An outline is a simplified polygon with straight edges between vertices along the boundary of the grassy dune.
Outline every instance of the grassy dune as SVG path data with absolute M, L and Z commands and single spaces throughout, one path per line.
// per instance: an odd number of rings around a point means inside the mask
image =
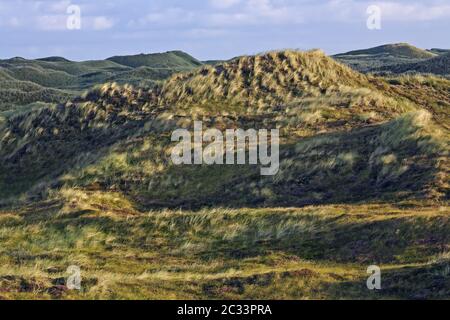
M 359 205 L 339 205 L 297 208 L 275 208 L 230 210 L 220 208 L 197 211 L 161 211 L 139 212 L 126 198 L 114 193 L 90 192 L 62 190 L 64 201 L 49 200 L 12 212 L 0 211 L 1 266 L 0 270 L 1 298 L 38 299 L 62 298 L 67 299 L 284 299 L 362 299 L 448 298 L 450 288 L 448 263 L 449 259 L 448 247 L 450 231 L 449 208 L 414 203 Z M 379 265 L 383 271 L 383 290 L 375 293 L 366 289 L 367 267 L 374 264 Z M 67 266 L 76 264 L 82 269 L 82 291 L 68 291 L 64 286 Z
M 334 58 L 344 63 L 361 72 L 397 72 L 394 70 L 408 70 L 407 66 L 416 64 L 421 65 L 422 63 L 426 65 L 430 61 L 438 56 L 442 52 L 435 52 L 432 50 L 423 50 L 406 43 L 401 43 L 397 44 L 389 44 L 367 49 L 353 51 L 341 54 L 335 55 Z
M 32 103 L 40 102 L 53 103 L 64 103 L 80 94 L 95 85 L 107 82 L 117 82 L 123 84 L 131 84 L 146 87 L 154 87 L 158 81 L 166 79 L 175 73 L 183 71 L 188 71 L 201 65 L 196 59 L 183 52 L 168 52 L 164 53 L 147 55 L 114 57 L 106 60 L 98 60 L 77 62 L 58 57 L 54 57 L 32 60 L 20 58 L 14 58 L 0 61 L 0 111 L 6 110 L 10 111 Z
M 176 75 L 146 91 L 129 85 L 107 84 L 96 87 L 68 103 L 0 114 L 0 298 L 11 299 L 217 299 L 448 299 L 450 290 L 449 263 L 450 229 L 449 216 L 449 148 L 448 113 L 450 85 L 448 80 L 431 76 L 383 78 L 360 74 L 318 52 L 282 51 L 240 58 Z M 173 166 L 170 161 L 170 133 L 177 128 L 191 129 L 195 120 L 202 120 L 207 128 L 280 128 L 281 138 L 280 173 L 273 177 L 261 177 L 258 166 Z M 71 264 L 82 268 L 82 291 L 71 291 L 66 288 L 67 268 Z M 382 291 L 367 290 L 367 267 L 378 264 L 382 269 Z
M 394 73 L 411 73 L 432 74 L 446 76 L 450 76 L 450 65 L 449 67 L 450 59 L 450 53 L 447 53 L 434 58 L 423 61 L 413 62 L 407 64 L 389 67 L 387 68 L 380 68 L 380 71 L 388 71 Z
M 436 57 L 437 54 L 413 46 L 407 43 L 399 43 L 395 44 L 389 44 L 367 49 L 353 51 L 346 53 L 338 55 L 337 56 L 352 56 L 365 55 L 389 55 L 399 57 L 404 57 L 414 59 L 424 59 Z

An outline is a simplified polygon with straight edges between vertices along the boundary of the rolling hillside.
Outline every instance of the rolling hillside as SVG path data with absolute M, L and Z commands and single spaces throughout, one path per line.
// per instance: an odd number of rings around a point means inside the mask
M 106 85 L 89 92 L 82 98 L 66 105 L 43 109 L 39 112 L 10 118 L 9 124 L 4 130 L 1 148 L 5 167 L 5 172 L 14 175 L 17 183 L 34 181 L 22 168 L 30 168 L 30 172 L 44 178 L 44 172 L 37 172 L 32 168 L 42 160 L 41 167 L 53 172 L 62 174 L 70 159 L 91 145 L 106 146 L 119 141 L 111 140 L 116 134 L 122 137 L 130 134 L 125 130 L 130 126 L 134 131 L 148 123 L 154 131 L 161 124 L 169 130 L 179 123 L 189 125 L 194 117 L 209 118 L 208 122 L 220 126 L 229 123 L 246 127 L 250 125 L 257 128 L 266 126 L 281 127 L 283 135 L 289 142 L 321 132 L 335 132 L 363 127 L 390 120 L 406 112 L 417 110 L 414 105 L 403 99 L 380 91 L 366 77 L 338 64 L 319 52 L 300 53 L 294 52 L 278 52 L 254 57 L 244 57 L 216 67 L 207 66 L 193 72 L 174 76 L 162 85 L 147 91 L 113 85 Z M 22 163 L 18 171 L 9 166 L 13 158 L 15 164 Z M 79 142 L 80 151 L 76 150 L 74 139 Z M 61 161 L 61 157 L 67 160 L 51 165 L 47 162 Z M 10 193 L 15 188 L 8 188 Z M 43 183 L 37 179 L 36 184 Z M 60 154 L 56 158 L 54 152 Z M 64 142 L 69 142 L 70 148 Z
M 434 109 L 426 109 L 396 87 L 376 78 L 369 78 L 333 61 L 320 52 L 303 53 L 286 51 L 241 58 L 215 67 L 205 66 L 195 71 L 176 75 L 154 89 L 146 90 L 112 84 L 101 86 L 66 104 L 8 118 L 1 130 L 0 155 L 4 198 L 47 187 L 64 184 L 88 186 L 98 184 L 107 190 L 113 188 L 124 192 L 146 207 L 156 204 L 178 206 L 196 207 L 213 200 L 242 205 L 293 205 L 330 203 L 369 199 L 400 198 L 444 198 L 448 196 L 442 179 L 447 133 L 433 116 Z M 283 160 L 279 181 L 258 177 L 258 168 L 210 167 L 182 170 L 167 166 L 170 132 L 179 126 L 190 128 L 194 119 L 203 119 L 205 126 L 255 128 L 277 127 L 281 129 Z M 138 151 L 146 145 L 154 145 L 158 152 L 151 161 Z M 211 182 L 202 184 L 205 190 L 198 192 L 199 184 L 206 176 Z M 230 193 L 228 185 L 241 186 Z M 241 187 L 250 198 L 241 198 Z M 156 176 L 153 169 L 163 165 Z M 266 192 L 271 196 L 254 196 Z M 177 182 L 171 180 L 176 175 Z
M 436 57 L 437 53 L 420 49 L 411 45 L 404 43 L 392 44 L 384 45 L 368 49 L 358 50 L 336 55 L 335 54 L 334 58 L 344 63 L 361 72 L 377 72 L 381 68 L 387 69 L 391 66 L 395 67 L 400 65 L 419 62 Z
M 28 60 L 18 57 L 0 61 L 0 89 L 3 93 L 0 97 L 0 104 L 3 110 L 13 109 L 17 106 L 21 106 L 36 102 L 44 102 L 51 103 L 66 102 L 68 97 L 74 97 L 84 90 L 89 89 L 95 85 L 107 82 L 115 82 L 123 84 L 131 84 L 146 87 L 154 86 L 157 81 L 163 80 L 175 73 L 183 71 L 188 71 L 201 65 L 197 60 L 185 53 L 178 51 L 159 54 L 117 57 L 106 60 L 76 62 L 60 57 L 51 57 L 34 60 Z M 117 60 L 124 64 L 113 62 Z
M 45 187 L 49 184 L 95 185 L 121 190 L 146 207 L 156 204 L 178 206 L 196 207 L 215 199 L 231 204 L 248 205 L 256 204 L 291 205 L 330 203 L 369 199 L 424 197 L 438 198 L 447 197 L 441 159 L 446 155 L 445 131 L 440 130 L 430 114 L 409 98 L 404 97 L 386 83 L 359 74 L 318 52 L 275 52 L 259 56 L 245 57 L 214 67 L 206 66 L 192 72 L 176 75 L 161 85 L 148 91 L 127 86 L 107 85 L 94 90 L 68 104 L 10 118 L 2 130 L 1 151 L 3 183 L 10 185 L 2 191 L 11 196 Z M 191 127 L 193 119 L 204 119 L 206 125 L 249 128 L 280 127 L 285 160 L 281 165 L 280 181 L 262 179 L 257 174 L 258 168 L 226 168 L 206 167 L 195 170 L 166 166 L 155 177 L 152 168 L 169 162 L 168 154 L 170 131 L 179 126 Z M 152 162 L 137 151 L 145 145 L 155 145 L 161 154 L 155 154 Z M 211 183 L 203 183 L 203 192 L 198 192 L 198 184 L 207 176 Z M 228 185 L 241 186 L 230 194 Z M 241 187 L 250 198 L 241 198 Z M 322 163 L 315 160 L 317 154 L 321 155 Z M 296 165 L 298 157 L 302 157 L 301 166 Z M 426 162 L 418 161 L 422 152 Z M 126 159 L 122 167 L 114 168 L 121 162 Z M 254 196 L 266 192 L 271 196 Z M 334 193 L 334 185 L 341 185 Z M 341 146 L 336 150 L 329 145 Z M 358 190 L 366 190 L 360 196 Z M 178 182 L 171 181 L 175 175 Z
M 415 77 L 383 78 L 362 74 L 320 52 L 277 51 L 254 56 L 247 56 L 214 65 L 203 65 L 168 78 L 147 89 L 112 83 L 97 86 L 69 102 L 5 116 L 0 122 L 0 277 L 0 298 L 102 299 L 314 299 L 449 298 L 448 270 L 450 237 L 449 201 L 449 131 L 450 81 L 435 77 Z M 280 170 L 276 176 L 262 177 L 257 165 L 176 166 L 170 161 L 171 133 L 178 128 L 192 129 L 194 120 L 202 120 L 206 128 L 281 129 Z M 66 265 L 79 265 L 83 271 L 83 291 L 68 291 L 63 278 Z M 366 289 L 367 267 L 375 263 L 383 267 L 383 291 L 373 292 Z M 138 70 L 146 76 L 151 70 L 141 66 Z
M 434 48 L 429 50 L 431 52 L 439 55 L 446 54 L 450 53 L 450 49 L 442 49 L 438 48 Z
M 188 70 L 197 67 L 203 64 L 196 59 L 189 55 L 181 51 L 170 51 L 165 53 L 145 54 L 125 56 L 117 56 L 109 58 L 107 60 L 115 62 L 119 64 L 131 67 L 136 68 L 144 66 L 159 69 L 173 69 Z
M 447 53 L 428 60 L 414 63 L 405 64 L 403 65 L 393 66 L 386 68 L 380 68 L 380 71 L 388 71 L 394 73 L 425 73 L 446 76 L 450 76 L 450 53 Z
M 368 55 L 388 55 L 396 57 L 401 57 L 413 59 L 426 59 L 431 58 L 437 56 L 434 53 L 424 50 L 418 48 L 406 43 L 401 43 L 397 44 L 389 44 L 367 49 L 352 51 L 342 54 L 336 56 L 345 56 Z
M 0 69 L 0 112 L 16 109 L 20 108 L 17 106 L 26 106 L 37 102 L 50 103 L 56 103 L 67 100 L 75 95 L 69 91 L 50 88 L 47 88 L 38 84 L 28 81 L 21 81 L 14 78 L 7 72 Z

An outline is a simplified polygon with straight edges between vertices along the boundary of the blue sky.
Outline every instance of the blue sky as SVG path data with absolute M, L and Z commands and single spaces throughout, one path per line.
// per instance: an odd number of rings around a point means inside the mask
M 0 58 L 16 56 L 31 58 L 59 55 L 74 60 L 101 59 L 116 55 L 158 52 L 173 50 L 183 50 L 202 60 L 230 58 L 242 54 L 251 54 L 269 50 L 286 48 L 305 49 L 320 48 L 331 54 L 388 43 L 407 42 L 423 48 L 450 48 L 450 0 L 409 1 L 403 0 L 368 1 L 363 0 L 69 0 L 0 0 Z M 366 22 L 368 18 L 367 9 L 370 5 L 377 5 L 381 10 L 381 30 L 368 30 Z M 77 5 L 81 10 L 81 30 L 67 30 L 68 9 L 69 5 Z

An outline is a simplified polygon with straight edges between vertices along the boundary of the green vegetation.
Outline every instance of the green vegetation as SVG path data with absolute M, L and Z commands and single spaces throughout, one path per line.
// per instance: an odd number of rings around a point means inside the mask
M 423 61 L 396 66 L 392 66 L 388 68 L 381 68 L 380 71 L 384 71 L 385 70 L 394 73 L 420 73 L 440 75 L 450 75 L 450 53 L 446 53 L 434 58 Z
M 392 68 L 396 68 L 405 64 L 419 63 L 438 56 L 435 53 L 417 48 L 408 44 L 402 43 L 400 44 L 390 44 L 368 49 L 353 51 L 346 53 L 335 55 L 334 58 L 341 62 L 346 64 L 358 71 L 366 73 L 373 73 L 388 72 Z
M 392 44 L 384 45 L 368 49 L 352 51 L 350 52 L 338 55 L 337 56 L 375 55 L 388 55 L 392 56 L 403 57 L 413 59 L 424 59 L 431 58 L 437 56 L 432 52 L 426 51 L 415 47 L 409 44 L 405 43 L 399 43 L 397 44 Z
M 107 59 L 114 62 L 119 64 L 131 67 L 136 68 L 144 66 L 155 68 L 164 69 L 171 69 L 188 70 L 197 67 L 203 64 L 196 59 L 189 55 L 181 51 L 172 51 L 164 53 L 148 54 L 143 54 L 131 56 L 116 56 Z
M 450 124 L 448 120 L 450 116 L 450 80 L 440 77 L 429 75 L 405 75 L 388 78 L 389 83 L 393 86 L 390 86 L 399 94 L 413 101 L 427 110 L 433 115 L 434 121 L 438 122 L 440 126 L 450 130 Z
M 428 50 L 431 52 L 439 55 L 446 54 L 450 53 L 450 50 L 448 49 L 433 48 L 433 49 Z
M 0 251 L 0 296 L 5 299 L 221 299 L 438 299 L 448 298 L 450 287 L 448 276 L 449 253 L 442 244 L 449 243 L 450 227 L 448 208 L 404 205 L 342 205 L 285 209 L 207 209 L 199 211 L 160 211 L 140 212 L 135 210 L 132 203 L 119 194 L 70 190 L 61 190 L 64 201 L 54 200 L 34 204 L 15 212 L 0 212 L 0 237 L 2 244 Z M 379 264 L 383 270 L 383 290 L 375 293 L 366 289 L 367 267 L 373 264 Z M 64 286 L 67 266 L 76 264 L 82 269 L 82 291 L 70 291 Z
M 415 73 L 441 75 L 450 75 L 450 51 L 442 49 L 423 50 L 407 44 L 403 43 L 401 44 L 393 44 L 385 45 L 369 49 L 353 51 L 347 53 L 335 55 L 334 58 L 343 63 L 344 63 L 361 72 L 368 73 L 387 74 L 392 73 L 396 74 L 407 73 Z
M 378 77 L 359 73 L 319 52 L 280 51 L 238 58 L 220 64 L 199 66 L 195 69 L 171 76 L 146 88 L 111 83 L 99 85 L 64 104 L 29 105 L 0 115 L 0 298 L 107 299 L 334 299 L 448 299 L 450 290 L 449 273 L 449 132 L 450 80 L 433 76 Z M 280 128 L 281 138 L 280 173 L 272 177 L 261 177 L 258 166 L 175 166 L 170 162 L 171 134 L 175 128 L 192 128 L 194 120 L 201 120 L 207 128 Z M 372 292 L 366 289 L 367 267 L 374 264 L 383 267 L 383 291 Z M 65 285 L 66 270 L 69 265 L 81 266 L 83 280 L 81 292 L 69 291 Z M 142 66 L 125 71 L 128 79 L 159 75 L 153 67 Z M 58 58 L 51 58 L 49 63 L 67 63 Z M 146 55 L 127 62 L 146 60 Z
M 143 87 L 152 87 L 159 81 L 166 79 L 175 73 L 190 70 L 202 64 L 197 60 L 182 52 L 177 51 L 151 55 L 129 56 L 111 58 L 107 60 L 76 62 L 59 57 L 52 57 L 34 60 L 28 60 L 21 58 L 14 58 L 6 60 L 0 60 L 0 110 L 11 110 L 34 102 L 63 103 L 81 94 L 84 90 L 89 89 L 95 85 L 107 82 L 115 82 L 123 84 L 131 84 Z M 117 60 L 124 64 L 113 62 Z
M 208 61 L 203 61 L 201 62 L 205 65 L 215 65 L 226 62 L 223 60 L 206 60 Z

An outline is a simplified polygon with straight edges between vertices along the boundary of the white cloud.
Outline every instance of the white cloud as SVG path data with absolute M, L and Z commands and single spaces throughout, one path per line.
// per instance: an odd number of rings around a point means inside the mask
M 136 20 L 131 20 L 128 25 L 132 27 L 141 27 L 164 26 L 174 26 L 193 23 L 196 18 L 196 13 L 188 11 L 181 8 L 170 8 L 165 10 L 157 12 L 152 12 Z
M 395 22 L 409 22 L 432 21 L 443 19 L 450 18 L 450 5 L 448 1 L 430 1 L 427 5 L 416 1 L 367 1 L 345 0 L 330 0 L 325 7 L 320 10 L 316 10 L 315 14 L 309 15 L 310 18 L 334 21 L 351 20 L 366 18 L 366 9 L 372 5 L 376 5 L 380 7 L 383 20 Z
M 277 2 L 276 4 L 270 0 L 246 0 L 245 4 L 243 4 L 233 12 L 225 12 L 212 14 L 205 16 L 205 21 L 212 25 L 217 27 L 224 26 L 230 27 L 234 26 L 238 27 L 248 25 L 262 25 L 285 24 L 295 24 L 305 22 L 305 17 L 304 12 L 297 6 L 288 5 L 282 2 Z
M 40 16 L 36 18 L 36 25 L 39 30 L 48 31 L 67 31 L 67 23 L 68 15 L 47 15 L 45 16 Z M 114 20 L 104 16 L 97 16 L 93 17 L 82 17 L 81 24 L 81 30 L 92 30 L 99 31 L 111 29 L 115 25 Z
M 11 17 L 7 22 L 7 26 L 8 25 L 12 27 L 20 27 L 22 24 L 19 18 L 15 17 Z
M 36 26 L 39 30 L 50 31 L 60 31 L 67 30 L 67 16 L 63 15 L 46 15 L 42 16 L 38 16 L 35 21 Z
M 102 6 L 92 4 L 85 0 L 50 0 L 12 0 L 8 2 L 4 2 L 0 0 L 0 25 L 7 28 L 19 28 L 32 30 L 53 31 L 62 31 L 67 30 L 67 20 L 71 14 L 66 11 L 71 5 L 75 3 L 80 6 L 81 10 L 82 30 L 106 30 L 112 28 L 115 24 L 115 16 L 109 17 L 102 12 Z
M 408 3 L 384 2 L 380 2 L 376 4 L 381 8 L 382 16 L 385 19 L 392 21 L 429 21 L 447 18 L 450 18 L 450 4 L 432 4 L 426 5 L 418 3 Z
M 209 0 L 210 3 L 212 7 L 219 9 L 226 9 L 231 7 L 241 2 L 241 0 Z
M 69 0 L 61 0 L 63 1 L 58 1 L 49 5 L 48 6 L 47 10 L 52 13 L 64 13 L 66 12 L 68 7 L 71 5 L 71 1 Z M 36 5 L 39 6 L 43 2 L 36 2 Z
M 155 27 L 166 27 L 182 28 L 182 31 L 194 30 L 242 28 L 249 26 L 257 26 L 268 27 L 275 25 L 291 25 L 324 22 L 328 23 L 363 22 L 367 19 L 366 10 L 369 5 L 379 5 L 382 10 L 382 20 L 405 23 L 412 22 L 434 21 L 450 19 L 450 0 L 431 0 L 426 3 L 416 0 L 409 1 L 403 0 L 291 0 L 205 0 L 192 4 L 181 4 L 177 1 L 161 1 L 147 6 L 147 0 L 122 0 L 95 2 L 87 0 L 16 0 L 4 1 L 0 0 L 0 26 L 8 28 L 21 28 L 33 30 L 62 30 L 66 28 L 67 8 L 70 4 L 77 4 L 81 6 L 82 30 L 108 30 L 118 25 L 120 21 L 129 21 L 125 27 L 131 27 L 143 30 Z M 142 10 L 148 10 L 149 6 L 152 10 L 139 16 Z M 128 3 L 134 3 L 136 1 L 136 6 L 127 7 Z
M 93 29 L 96 30 L 106 30 L 111 28 L 114 26 L 114 22 L 112 19 L 102 16 L 97 17 L 93 18 Z
M 206 38 L 215 38 L 223 36 L 227 34 L 227 31 L 223 29 L 205 28 L 199 28 L 197 29 L 193 29 L 185 31 L 184 34 L 190 38 L 197 38 L 201 39 Z
M 254 25 L 264 25 L 298 23 L 305 21 L 303 15 L 294 7 L 289 7 L 278 0 L 275 6 L 272 0 L 209 0 L 209 2 L 215 9 L 228 9 L 223 11 L 214 11 L 203 8 L 195 10 L 190 10 L 178 7 L 165 9 L 158 11 L 154 11 L 138 19 L 134 19 L 129 22 L 129 26 L 136 27 L 169 26 L 190 26 L 191 28 L 204 29 L 209 27 L 213 28 L 228 27 L 226 28 Z

